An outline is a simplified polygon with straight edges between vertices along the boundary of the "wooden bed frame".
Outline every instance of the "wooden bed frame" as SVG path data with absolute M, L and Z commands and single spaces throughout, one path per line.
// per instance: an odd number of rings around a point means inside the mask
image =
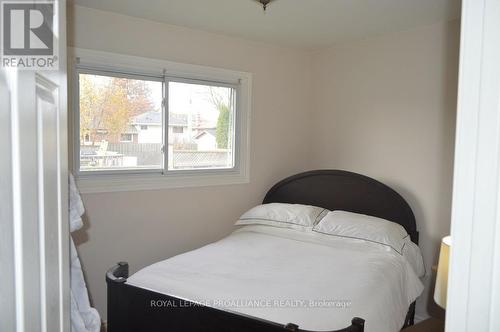
M 284 325 L 230 311 L 203 306 L 191 301 L 159 293 L 126 284 L 129 274 L 127 262 L 121 262 L 107 271 L 106 278 L 108 289 L 108 332 L 139 332 L 143 331 L 202 332 L 280 332 L 289 331 L 306 332 L 293 323 Z M 314 205 L 331 210 L 342 210 L 379 217 L 398 223 L 404 227 L 413 241 L 418 244 L 418 234 L 414 215 L 408 203 L 393 189 L 371 178 L 351 172 L 336 170 L 317 170 L 294 175 L 279 182 L 270 189 L 264 199 L 263 203 L 279 202 Z M 364 332 L 364 319 L 354 317 L 351 325 L 343 329 L 331 332 Z M 403 327 L 413 325 L 415 310 L 415 302 L 410 307 Z

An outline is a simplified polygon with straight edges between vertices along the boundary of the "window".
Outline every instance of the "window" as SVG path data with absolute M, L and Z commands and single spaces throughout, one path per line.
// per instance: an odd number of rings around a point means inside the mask
M 248 182 L 247 127 L 250 79 L 249 74 L 166 62 L 160 67 L 157 60 L 131 58 L 118 55 L 109 58 L 97 57 L 90 51 L 77 50 L 84 54 L 75 65 L 75 102 L 73 158 L 74 169 L 81 186 L 85 189 L 85 183 L 89 183 L 89 192 L 101 191 L 141 189 L 244 182 Z M 126 64 L 120 67 L 113 65 L 119 61 Z
M 161 106 L 163 95 L 163 83 L 159 81 L 122 77 L 115 75 L 85 71 L 78 73 L 79 89 L 79 137 L 85 137 L 79 147 L 80 155 L 79 160 L 80 172 L 90 172 L 150 169 L 161 169 L 163 161 L 162 111 Z M 138 122 L 142 123 L 147 122 L 157 127 L 155 131 L 144 135 L 136 130 Z M 137 142 L 133 142 L 133 136 L 137 132 Z
M 133 140 L 133 135 L 131 134 L 121 134 L 121 136 L 120 141 L 123 142 L 132 142 Z
M 173 126 L 172 135 L 168 135 L 170 157 L 168 166 L 168 170 L 209 169 L 225 169 L 234 167 L 234 150 L 233 146 L 234 126 L 234 105 L 235 89 L 230 87 L 211 86 L 200 84 L 168 82 L 169 105 L 169 125 Z M 187 127 L 187 133 L 183 133 L 183 127 Z M 183 135 L 175 135 L 181 133 Z
M 174 126 L 173 129 L 173 133 L 176 134 L 182 134 L 184 132 L 184 128 L 180 126 Z

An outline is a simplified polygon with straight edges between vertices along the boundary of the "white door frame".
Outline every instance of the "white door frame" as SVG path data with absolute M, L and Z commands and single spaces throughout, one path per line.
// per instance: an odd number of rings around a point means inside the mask
M 59 48 L 59 70 L 44 71 L 8 69 L 0 68 L 0 271 L 0 330 L 8 332 L 70 332 L 69 238 L 68 209 L 67 116 L 66 23 L 66 0 L 54 0 L 54 29 L 56 40 L 54 46 Z
M 500 13 L 500 0 L 464 0 L 462 11 L 461 53 L 460 62 L 458 109 L 452 219 L 451 233 L 452 237 L 451 260 L 446 318 L 446 332 L 472 331 L 500 331 L 500 186 Z

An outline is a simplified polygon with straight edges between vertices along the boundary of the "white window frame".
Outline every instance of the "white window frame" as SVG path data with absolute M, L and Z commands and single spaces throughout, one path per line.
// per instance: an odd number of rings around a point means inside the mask
M 71 154 L 72 169 L 82 193 L 89 193 L 146 190 L 201 186 L 240 184 L 249 182 L 250 122 L 252 75 L 249 73 L 209 67 L 179 63 L 162 60 L 116 54 L 91 50 L 74 48 L 69 50 L 71 63 L 70 68 L 71 85 L 72 89 L 71 136 L 73 141 Z M 80 159 L 79 152 L 79 79 L 78 74 L 82 71 L 91 72 L 130 75 L 132 79 L 142 77 L 147 80 L 157 80 L 161 77 L 165 83 L 171 82 L 200 83 L 217 86 L 227 86 L 236 89 L 236 103 L 234 139 L 234 167 L 226 169 L 168 170 L 167 160 L 168 152 L 164 151 L 164 165 L 159 169 L 144 169 L 92 171 L 80 171 L 79 166 Z M 164 142 L 168 142 L 168 120 L 164 118 Z M 164 117 L 167 117 L 168 111 L 167 104 L 164 108 Z

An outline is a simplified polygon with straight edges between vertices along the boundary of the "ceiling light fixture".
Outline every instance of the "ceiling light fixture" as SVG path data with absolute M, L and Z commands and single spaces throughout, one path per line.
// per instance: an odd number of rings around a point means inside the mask
M 258 1 L 262 4 L 264 11 L 266 11 L 268 4 L 273 0 L 256 0 Z

